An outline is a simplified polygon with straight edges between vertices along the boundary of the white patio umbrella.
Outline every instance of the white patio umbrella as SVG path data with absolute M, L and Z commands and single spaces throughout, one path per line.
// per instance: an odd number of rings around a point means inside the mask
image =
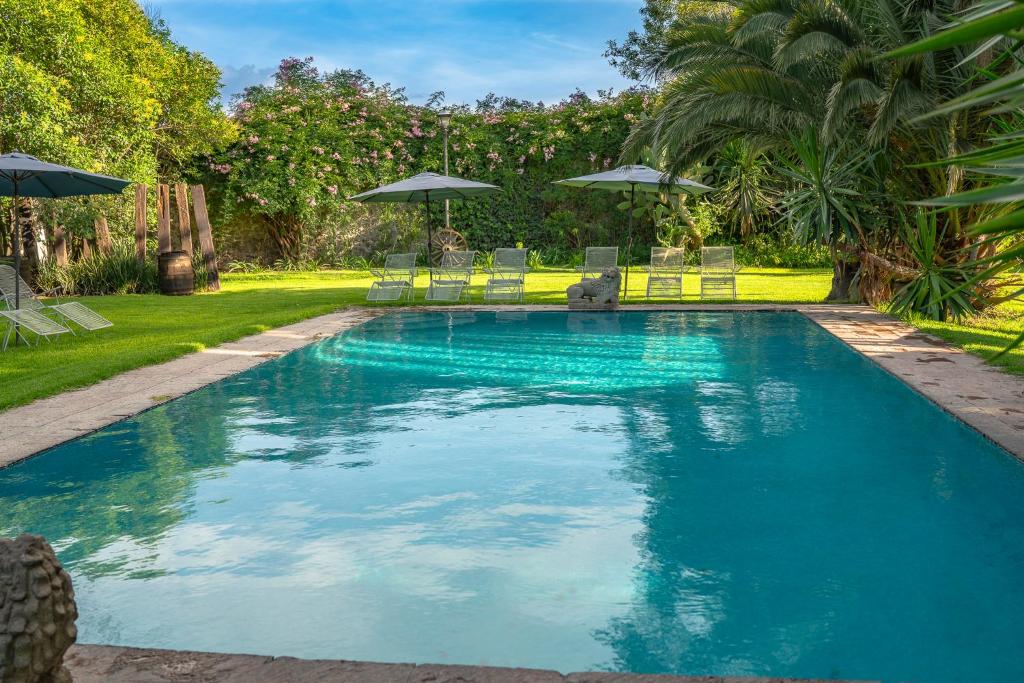
M 679 177 L 673 177 L 644 165 L 627 165 L 609 171 L 556 181 L 554 183 L 580 188 L 630 192 L 630 208 L 628 221 L 625 283 L 626 294 L 628 297 L 628 282 L 632 241 L 633 214 L 635 207 L 635 192 L 682 194 L 701 194 L 715 189 L 694 181 Z
M 430 172 L 424 172 L 409 178 L 379 187 L 350 197 L 351 200 L 363 202 L 402 203 L 424 202 L 426 206 L 428 234 L 428 261 L 432 263 L 432 224 L 430 216 L 429 205 L 432 200 L 459 199 L 469 199 L 501 192 L 501 188 L 488 184 Z

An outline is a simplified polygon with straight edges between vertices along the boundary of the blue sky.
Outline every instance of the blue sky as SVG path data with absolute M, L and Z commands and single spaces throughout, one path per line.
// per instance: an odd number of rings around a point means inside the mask
M 313 56 L 322 68 L 360 68 L 376 81 L 404 87 L 412 102 L 421 103 L 434 91 L 445 90 L 448 103 L 472 103 L 492 91 L 499 95 L 555 103 L 579 87 L 591 94 L 600 89 L 630 86 L 602 57 L 608 39 L 620 39 L 639 25 L 642 0 L 287 0 L 153 0 L 145 4 L 165 18 L 175 40 L 207 54 L 224 70 L 225 96 L 267 79 L 281 58 Z

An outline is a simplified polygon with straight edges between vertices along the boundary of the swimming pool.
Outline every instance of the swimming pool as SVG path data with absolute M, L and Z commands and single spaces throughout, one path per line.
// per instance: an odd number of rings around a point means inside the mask
M 514 313 L 428 312 L 387 315 L 0 472 L 0 536 L 29 531 L 48 537 L 73 575 L 79 603 L 81 642 L 313 657 L 679 673 L 861 678 L 897 681 L 1022 680 L 1024 671 L 1019 645 L 1024 605 L 1024 466 L 796 313 Z

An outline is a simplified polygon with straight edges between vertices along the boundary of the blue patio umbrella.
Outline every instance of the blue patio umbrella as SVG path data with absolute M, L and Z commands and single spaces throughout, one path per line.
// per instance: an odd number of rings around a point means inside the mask
M 15 210 L 14 215 L 12 247 L 15 271 L 20 273 L 21 248 L 20 213 L 17 209 L 18 197 L 54 198 L 101 194 L 119 194 L 131 181 L 92 173 L 78 169 L 44 162 L 32 156 L 16 152 L 0 155 L 0 195 L 13 197 Z M 20 278 L 15 278 L 15 308 L 20 307 Z
M 675 194 L 701 194 L 715 189 L 685 178 L 671 176 L 644 165 L 626 165 L 609 171 L 556 181 L 555 183 L 574 187 L 629 192 L 630 196 L 630 209 L 628 217 L 625 288 L 628 297 L 628 283 L 632 238 L 633 215 L 635 207 L 635 195 L 637 191 L 644 192 Z

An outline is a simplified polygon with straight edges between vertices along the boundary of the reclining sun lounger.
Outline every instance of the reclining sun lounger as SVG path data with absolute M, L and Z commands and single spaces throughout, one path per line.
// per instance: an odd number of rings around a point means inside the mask
M 442 256 L 440 267 L 430 269 L 430 282 L 425 299 L 429 301 L 457 301 L 461 299 L 464 293 L 469 294 L 466 290 L 474 273 L 473 267 L 476 251 L 447 251 Z
M 113 326 L 113 323 L 86 306 L 78 302 L 57 303 L 49 305 L 37 298 L 28 285 L 10 266 L 0 264 L 0 294 L 9 309 L 30 310 L 45 314 L 55 314 L 63 322 L 69 321 L 86 330 L 93 331 Z M 19 302 L 15 302 L 15 287 L 16 277 L 19 284 Z M 56 296 L 55 290 L 47 294 Z
M 647 298 L 662 297 L 681 299 L 682 295 L 685 249 L 681 248 L 652 247 L 651 252 L 651 260 L 648 269 Z
M 35 310 L 27 309 L 17 310 L 0 310 L 0 320 L 5 320 L 8 324 L 3 340 L 2 348 L 6 350 L 11 337 L 15 335 L 27 344 L 31 345 L 30 339 L 25 333 L 25 329 L 36 335 L 36 345 L 42 337 L 49 341 L 49 337 L 65 333 L 72 332 L 69 328 L 57 321 L 42 314 Z
M 399 301 L 403 296 L 412 301 L 414 281 L 417 271 L 415 263 L 417 255 L 413 253 L 387 254 L 383 270 L 371 269 L 371 273 L 379 279 L 372 284 L 367 296 L 367 301 Z
M 525 275 L 528 270 L 526 263 L 528 250 L 516 248 L 497 248 L 495 252 L 492 266 L 484 269 L 490 276 L 487 283 L 484 297 L 486 301 L 510 300 L 522 302 L 524 298 Z

